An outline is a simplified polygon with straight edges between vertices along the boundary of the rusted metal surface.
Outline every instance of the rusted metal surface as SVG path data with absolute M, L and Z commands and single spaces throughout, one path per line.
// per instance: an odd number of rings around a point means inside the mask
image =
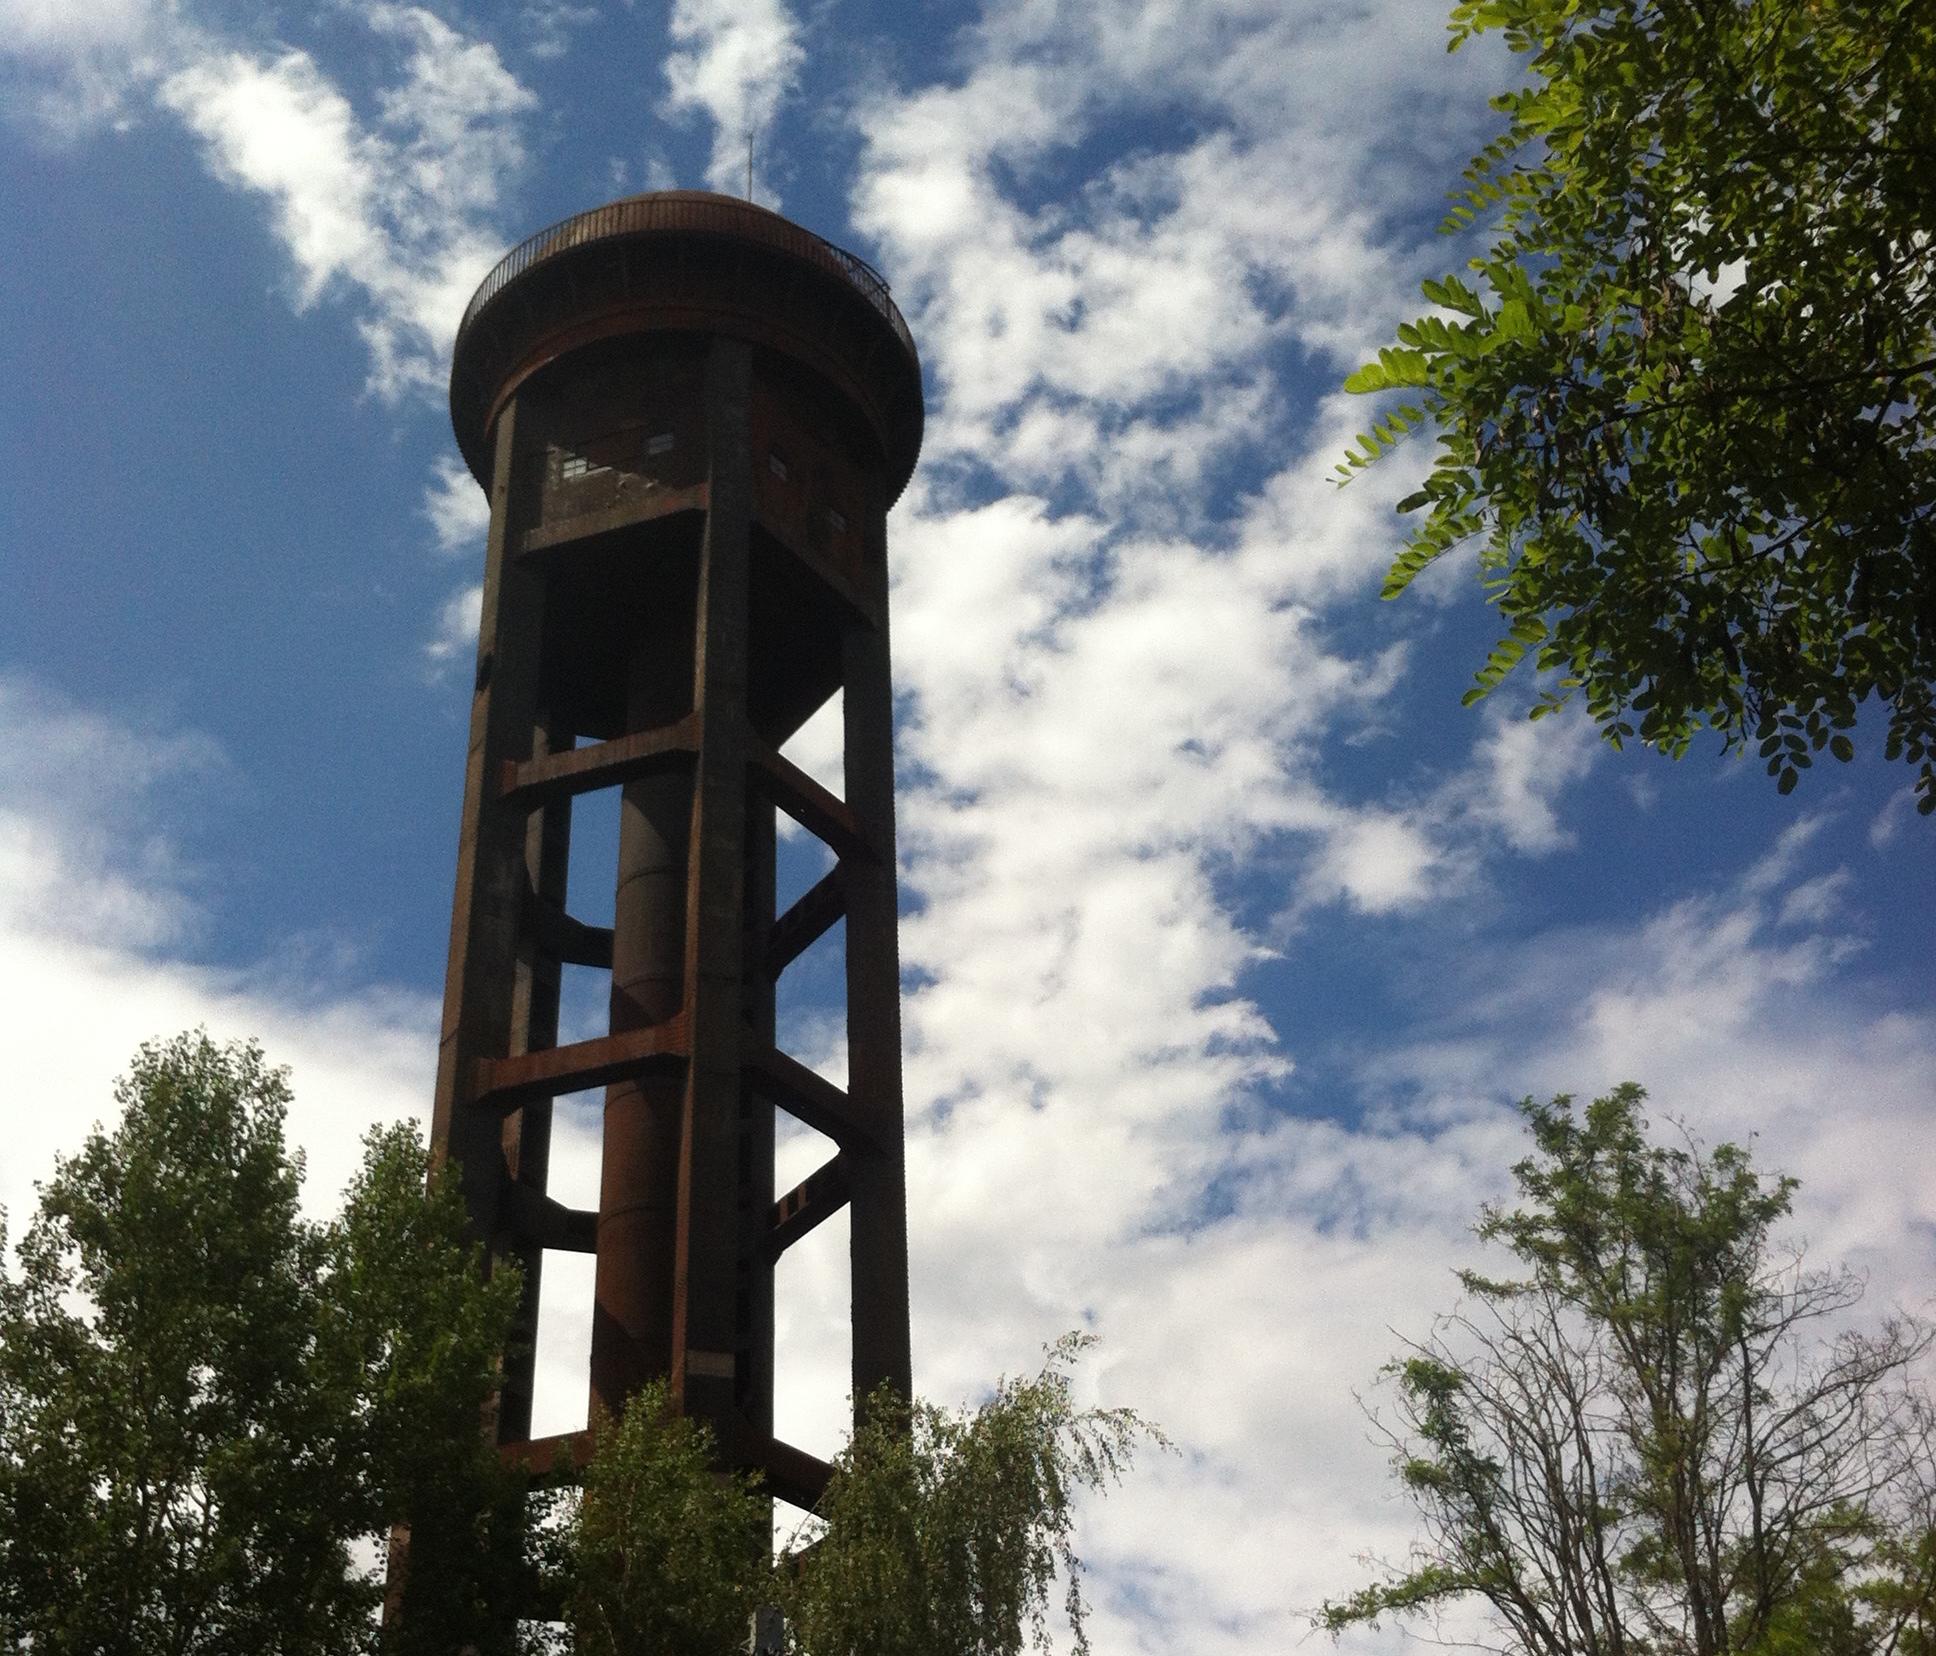
M 770 928 L 764 951 L 765 970 L 769 980 L 777 980 L 783 971 L 843 917 L 845 912 L 844 874 L 838 863 L 774 921 Z
M 656 1378 L 679 1408 L 711 1423 L 726 1461 L 764 1474 L 771 1494 L 810 1504 L 825 1486 L 826 1464 L 772 1437 L 774 1261 L 839 1209 L 851 1208 L 854 1395 L 910 1386 L 885 522 L 920 444 L 919 368 L 904 323 L 871 270 L 797 226 L 732 199 L 684 193 L 619 202 L 531 237 L 500 264 L 467 313 L 453 368 L 453 419 L 467 458 L 490 488 L 492 512 L 433 1135 L 435 1158 L 454 1162 L 486 1257 L 522 1263 L 528 1290 L 497 1416 L 503 1452 L 546 1477 L 572 1477 L 591 1450 L 587 1431 L 531 1442 L 529 1342 L 546 1251 L 593 1252 L 597 1285 L 588 1387 L 597 1420 Z M 849 1084 L 837 1087 L 775 1045 L 775 980 L 834 923 L 844 921 Z M 601 1192 L 596 1212 L 566 1208 L 545 1191 L 552 1099 L 604 1087 Z M 572 800 L 599 789 L 619 790 L 621 819 L 611 927 L 568 913 Z M 839 798 L 780 754 L 780 744 L 837 690 L 845 705 L 845 794 Z M 824 841 L 837 866 L 782 914 L 775 914 L 776 809 Z M 559 1044 L 560 987 L 566 967 L 610 971 L 609 1033 Z M 775 1110 L 828 1135 L 839 1153 L 793 1191 L 775 1195 Z
M 862 826 L 848 806 L 778 752 L 763 744 L 754 743 L 749 757 L 759 770 L 761 784 L 774 804 L 845 859 L 874 860 L 876 853 Z
M 846 406 L 839 415 L 872 433 L 878 470 L 890 502 L 903 488 L 919 454 L 924 416 L 919 361 L 905 320 L 872 267 L 777 215 L 735 198 L 699 192 L 666 192 L 624 200 L 568 219 L 522 244 L 486 278 L 468 309 L 454 344 L 450 410 L 461 453 L 482 483 L 490 474 L 490 433 L 502 408 L 531 375 L 602 342 L 647 332 L 733 337 L 792 358 L 841 390 Z
M 627 1024 L 602 1037 L 499 1059 L 476 1059 L 472 1092 L 479 1106 L 501 1109 L 516 1108 L 533 1099 L 550 1098 L 603 1085 L 619 1077 L 649 1071 L 675 1073 L 688 1053 L 683 1019 L 677 1016 L 652 1025 Z
M 876 496 L 866 521 L 870 555 L 865 569 L 881 624 L 842 631 L 845 803 L 876 855 L 845 862 L 848 1095 L 859 1104 L 871 1131 L 848 1151 L 852 1309 L 851 1393 L 860 1412 L 882 1386 L 906 1395 L 909 1387 L 910 1335 L 902 1090 L 893 762 L 893 700 L 887 627 L 886 506 L 885 493 Z
M 652 772 L 672 769 L 697 754 L 699 731 L 697 714 L 605 742 L 519 762 L 506 760 L 500 769 L 499 797 L 521 796 L 531 801 L 595 791 L 629 782 Z
M 910 354 L 916 352 L 912 336 L 892 298 L 886 280 L 866 261 L 769 210 L 747 201 L 710 192 L 662 191 L 626 198 L 572 216 L 532 235 L 512 249 L 484 279 L 468 305 L 458 331 L 461 336 L 499 292 L 539 262 L 575 247 L 614 238 L 658 235 L 730 237 L 769 244 L 844 277 L 882 315 Z
M 774 1203 L 767 1252 L 776 1257 L 846 1205 L 852 1195 L 845 1159 L 838 1154 Z
M 617 1416 L 630 1394 L 672 1370 L 680 1147 L 685 1075 L 672 1074 L 626 1076 L 608 1087 L 605 1102 L 590 1382 L 593 1410 Z M 688 874 L 695 779 L 688 769 L 644 775 L 627 783 L 622 794 L 609 1007 L 612 1030 L 646 1031 L 678 1025 L 688 1064 L 686 971 Z M 630 664 L 626 717 L 638 733 L 585 751 L 592 753 L 658 739 L 696 761 L 703 717 L 692 705 L 692 636 L 677 629 L 640 629 Z

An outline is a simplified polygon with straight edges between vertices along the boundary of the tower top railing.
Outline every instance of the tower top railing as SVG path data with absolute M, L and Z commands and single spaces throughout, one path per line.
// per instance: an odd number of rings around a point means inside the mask
M 771 211 L 738 198 L 699 191 L 667 191 L 629 197 L 572 216 L 526 238 L 502 258 L 481 283 L 466 308 L 457 332 L 460 337 L 495 296 L 533 267 L 565 251 L 606 240 L 663 233 L 712 235 L 772 246 L 841 277 L 879 313 L 911 355 L 916 354 L 912 335 L 883 278 L 867 261 Z

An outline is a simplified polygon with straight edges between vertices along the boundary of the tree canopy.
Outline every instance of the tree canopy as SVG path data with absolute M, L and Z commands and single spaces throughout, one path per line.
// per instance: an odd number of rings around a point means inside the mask
M 1785 794 L 1823 749 L 1846 761 L 1859 705 L 1872 698 L 1886 708 L 1885 753 L 1917 766 L 1918 809 L 1936 810 L 1936 170 L 1936 10 L 1923 0 L 1463 0 L 1452 9 L 1452 46 L 1499 32 L 1530 76 L 1495 102 L 1507 130 L 1471 161 L 1444 230 L 1492 236 L 1467 271 L 1424 284 L 1433 307 L 1346 382 L 1351 391 L 1403 393 L 1339 467 L 1348 478 L 1417 429 L 1437 434 L 1424 486 L 1399 504 L 1422 518 L 1384 583 L 1394 597 L 1437 558 L 1470 541 L 1504 629 L 1467 699 L 1483 697 L 1526 657 L 1553 676 L 1531 708 L 1537 718 L 1579 694 L 1605 737 L 1681 755 L 1701 728 L 1717 730 L 1729 750 L 1754 745 Z
M 567 1623 L 577 1651 L 598 1656 L 714 1656 L 733 1647 L 757 1606 L 782 1611 L 788 1650 L 799 1656 L 1009 1656 L 1053 1648 L 1049 1614 L 1057 1581 L 1076 1652 L 1089 1651 L 1080 1561 L 1073 1546 L 1073 1503 L 1079 1491 L 1106 1489 L 1126 1471 L 1138 1440 L 1162 1436 L 1131 1410 L 1079 1408 L 1072 1397 L 1071 1367 L 1088 1340 L 1071 1335 L 1055 1345 L 1036 1377 L 1002 1380 L 981 1407 L 956 1412 L 882 1391 L 871 1398 L 812 1519 L 776 1560 L 768 1550 L 769 1511 L 755 1483 L 713 1472 L 713 1445 L 704 1426 L 668 1412 L 662 1390 L 650 1387 L 629 1403 L 622 1421 L 601 1430 L 577 1509 L 566 1521 L 557 1550 L 566 1582 Z
M 806 1556 L 782 1599 L 798 1652 L 867 1651 L 872 1656 L 1019 1656 L 1025 1649 L 1052 1649 L 1048 1616 L 1055 1581 L 1063 1582 L 1062 1607 L 1078 1656 L 1089 1653 L 1081 1563 L 1073 1547 L 1073 1503 L 1080 1490 L 1106 1490 L 1124 1475 L 1139 1440 L 1165 1441 L 1158 1430 L 1130 1409 L 1080 1409 L 1074 1402 L 1070 1367 L 1089 1340 L 1069 1335 L 1050 1349 L 1044 1369 L 1030 1379 L 1005 1378 L 979 1409 L 957 1412 L 880 1393 L 865 1412 L 818 1510 L 828 1528 Z
M 478 1513 L 472 1525 L 440 1525 L 416 1548 L 391 1649 L 452 1649 L 465 1632 L 501 1624 L 519 1537 L 505 1514 L 502 1477 L 479 1429 L 517 1293 L 515 1276 L 481 1279 L 455 1187 L 425 1186 L 425 1156 L 408 1126 L 372 1133 L 339 1218 L 316 1224 L 298 1210 L 304 1164 L 284 1142 L 288 1081 L 253 1044 L 219 1046 L 201 1032 L 142 1048 L 115 1092 L 122 1118 L 59 1163 L 20 1242 L 18 1271 L 0 1271 L 0 1645 L 87 1656 L 328 1656 L 377 1646 L 381 1547 L 393 1524 L 430 1510 Z
M 1394 1450 L 1394 1470 L 1424 1529 L 1409 1560 L 1319 1614 L 1327 1629 L 1479 1605 L 1494 1631 L 1487 1648 L 1531 1656 L 1924 1656 L 1936 1650 L 1936 1417 L 1912 1370 L 1932 1341 L 1926 1327 L 1898 1317 L 1867 1333 L 1849 1324 L 1863 1284 L 1848 1271 L 1816 1271 L 1776 1242 L 1773 1228 L 1788 1214 L 1794 1181 L 1760 1175 L 1738 1147 L 1661 1146 L 1648 1139 L 1640 1088 L 1626 1084 L 1578 1114 L 1567 1097 L 1523 1106 L 1536 1151 L 1515 1169 L 1520 1206 L 1483 1209 L 1477 1234 L 1511 1254 L 1515 1276 L 1459 1272 L 1465 1303 L 1386 1368 L 1396 1421 L 1374 1420 Z
M 576 1656 L 715 1656 L 740 1647 L 753 1611 L 773 1595 L 770 1510 L 749 1477 L 716 1471 L 715 1443 L 704 1424 L 671 1411 L 663 1383 L 653 1383 L 631 1399 L 618 1422 L 603 1421 L 578 1501 L 567 1517 L 556 1551 L 556 1566 L 564 1584 L 565 1620 Z
M 121 1117 L 55 1166 L 9 1272 L 0 1222 L 0 1646 L 64 1656 L 422 1656 L 574 1650 L 588 1656 L 716 1656 L 740 1646 L 755 1608 L 783 1610 L 793 1651 L 901 1656 L 1011 1656 L 1048 1645 L 1050 1592 L 1059 1575 L 1078 1650 L 1088 1649 L 1071 1511 L 1076 1493 L 1113 1483 L 1150 1427 L 1129 1411 L 1077 1408 L 1069 1370 L 1085 1339 L 1062 1340 L 1034 1379 L 1002 1381 L 981 1409 L 956 1413 L 883 1394 L 871 1399 L 799 1552 L 774 1560 L 769 1504 L 749 1478 L 721 1473 L 709 1434 L 650 1387 L 600 1430 L 581 1492 L 531 1494 L 484 1431 L 520 1287 L 512 1269 L 484 1279 L 456 1184 L 429 1178 L 416 1132 L 406 1124 L 372 1133 L 338 1218 L 318 1224 L 300 1213 L 303 1159 L 285 1143 L 288 1080 L 253 1043 L 220 1046 L 199 1032 L 142 1048 L 116 1091 Z

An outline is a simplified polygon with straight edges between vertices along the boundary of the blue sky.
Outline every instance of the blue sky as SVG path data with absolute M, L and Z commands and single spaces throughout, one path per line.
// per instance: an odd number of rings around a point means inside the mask
M 450 332 L 475 281 L 522 235 L 621 192 L 674 185 L 743 188 L 750 131 L 757 196 L 879 265 L 916 332 L 930 384 L 923 467 L 893 520 L 917 1375 L 930 1394 L 959 1399 L 1078 1323 L 1103 1336 L 1085 1386 L 1156 1416 L 1179 1442 L 1088 1522 L 1101 1649 L 1261 1654 L 1296 1634 L 1294 1610 L 1360 1580 L 1359 1554 L 1401 1555 L 1408 1531 L 1352 1402 L 1396 1339 L 1450 1303 L 1471 1217 L 1520 1152 L 1511 1099 L 1641 1080 L 1667 1115 L 1802 1175 L 1797 1234 L 1871 1272 L 1875 1300 L 1925 1303 L 1936 1262 L 1931 838 L 1870 721 L 1854 765 L 1823 764 L 1784 800 L 1751 762 L 1607 753 L 1577 720 L 1527 726 L 1523 683 L 1470 712 L 1457 701 L 1491 634 L 1468 567 L 1437 571 L 1402 605 L 1375 598 L 1416 457 L 1337 492 L 1329 472 L 1363 412 L 1335 388 L 1460 251 L 1432 235 L 1442 188 L 1487 132 L 1498 54 L 1445 55 L 1440 18 L 1416 0 L 989 0 L 985 5 L 818 0 L 226 5 L 207 0 L 0 0 L 6 258 L 0 271 L 0 1022 L 15 1078 L 0 1200 L 21 1215 L 36 1177 L 97 1118 L 133 1045 L 195 1023 L 260 1037 L 293 1071 L 316 1202 L 327 1205 L 366 1123 L 426 1109 L 448 918 L 483 505 L 456 461 L 441 398 Z M 811 1447 L 832 1448 L 840 1409 L 842 1227 L 830 1224 L 785 1263 L 781 1417 Z M 549 1279 L 542 1412 L 573 1425 L 588 1286 L 565 1262 Z M 819 960 L 787 1007 L 793 1048 L 837 1076 L 843 1058 Z M 598 813 L 588 808 L 573 900 L 596 917 Z M 592 1114 L 565 1120 L 565 1178 L 592 1178 Z M 837 787 L 838 752 L 823 720 L 793 750 Z M 812 878 L 813 848 L 790 842 L 787 879 Z

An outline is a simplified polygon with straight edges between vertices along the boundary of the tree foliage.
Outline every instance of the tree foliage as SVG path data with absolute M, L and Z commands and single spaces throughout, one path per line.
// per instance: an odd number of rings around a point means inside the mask
M 201 1032 L 142 1048 L 116 1091 L 121 1120 L 56 1165 L 10 1272 L 0 1267 L 0 1647 L 57 1656 L 502 1656 L 570 1648 L 582 1656 L 721 1656 L 740 1647 L 756 1606 L 784 1609 L 794 1650 L 821 1656 L 1012 1656 L 1047 1645 L 1049 1597 L 1059 1573 L 1078 1650 L 1088 1650 L 1071 1504 L 1079 1492 L 1113 1483 L 1148 1427 L 1129 1411 L 1077 1408 L 1068 1371 L 1085 1340 L 1063 1340 L 1035 1379 L 1002 1382 L 982 1409 L 958 1414 L 880 1394 L 837 1464 L 808 1548 L 774 1561 L 769 1503 L 749 1478 L 722 1472 L 711 1436 L 650 1387 L 600 1431 L 581 1491 L 533 1498 L 484 1431 L 519 1290 L 514 1270 L 483 1278 L 456 1184 L 433 1178 L 410 1127 L 373 1132 L 339 1218 L 319 1224 L 301 1216 L 302 1157 L 285 1144 L 288 1079 L 252 1044 L 219 1046 Z
M 1419 428 L 1436 430 L 1436 456 L 1422 488 L 1399 505 L 1423 517 L 1385 581 L 1389 598 L 1450 549 L 1477 539 L 1481 574 L 1506 627 L 1467 700 L 1486 695 L 1526 656 L 1558 677 L 1531 709 L 1538 718 L 1577 692 L 1614 746 L 1633 738 L 1678 757 L 1705 726 L 1733 750 L 1753 744 L 1785 793 L 1822 750 L 1848 760 L 1857 707 L 1872 696 L 1887 707 L 1886 754 L 1918 766 L 1919 810 L 1936 811 L 1936 230 L 1936 9 L 1923 0 L 1463 0 L 1452 9 L 1452 46 L 1497 31 L 1525 64 L 1529 84 L 1494 100 L 1508 127 L 1471 162 L 1444 230 L 1491 229 L 1491 244 L 1466 272 L 1424 284 L 1435 311 L 1410 323 L 1346 387 L 1405 394 L 1345 459 L 1346 478 Z
M 711 1656 L 735 1647 L 755 1606 L 768 1602 L 785 1612 L 790 1650 L 811 1656 L 1006 1656 L 1050 1647 L 1049 1611 L 1057 1578 L 1077 1651 L 1088 1652 L 1080 1563 L 1073 1546 L 1073 1503 L 1078 1492 L 1112 1485 L 1127 1468 L 1137 1439 L 1161 1435 L 1129 1410 L 1077 1408 L 1069 1368 L 1086 1341 L 1072 1335 L 1051 1348 L 1046 1366 L 1031 1380 L 1004 1379 L 981 1408 L 955 1412 L 881 1391 L 870 1402 L 813 1519 L 811 1542 L 772 1561 L 766 1544 L 770 1510 L 753 1483 L 712 1471 L 713 1445 L 704 1427 L 666 1412 L 663 1392 L 649 1388 L 629 1405 L 621 1425 L 601 1433 L 576 1514 L 568 1521 L 560 1548 L 569 1580 L 569 1624 L 578 1652 L 599 1656 Z
M 505 1584 L 486 1565 L 516 1551 L 515 1529 L 491 1535 L 501 1480 L 479 1430 L 517 1290 L 514 1277 L 480 1281 L 455 1188 L 424 1194 L 425 1157 L 409 1127 L 371 1134 L 341 1217 L 319 1225 L 299 1213 L 302 1161 L 284 1143 L 288 1082 L 254 1044 L 220 1047 L 200 1032 L 142 1048 L 115 1093 L 123 1115 L 111 1134 L 98 1130 L 45 1181 L 14 1272 L 0 1271 L 0 1644 L 79 1656 L 274 1656 L 372 1649 L 381 1579 L 366 1561 L 394 1523 L 419 1512 L 478 1511 L 477 1526 L 447 1526 L 463 1538 L 417 1552 L 396 1648 L 423 1649 L 501 1621 Z
M 1399 1479 L 1425 1530 L 1408 1564 L 1320 1613 L 1329 1630 L 1479 1601 L 1508 1652 L 1539 1656 L 1922 1656 L 1936 1649 L 1936 1444 L 1929 1401 L 1911 1371 L 1931 1343 L 1928 1330 L 1899 1318 L 1866 1335 L 1845 1326 L 1862 1284 L 1851 1273 L 1814 1271 L 1776 1245 L 1772 1228 L 1788 1213 L 1794 1181 L 1760 1176 L 1740 1148 L 1663 1148 L 1647 1140 L 1639 1087 L 1626 1084 L 1576 1116 L 1567 1097 L 1523 1106 L 1537 1151 L 1515 1169 L 1521 1206 L 1484 1209 L 1477 1234 L 1508 1249 L 1521 1273 L 1507 1280 L 1461 1271 L 1466 1304 L 1387 1367 L 1398 1423 L 1385 1429 Z
M 1140 1438 L 1164 1441 L 1152 1426 L 1128 1409 L 1081 1409 L 1074 1402 L 1070 1369 L 1087 1340 L 1069 1335 L 1052 1347 L 1045 1367 L 1032 1379 L 1004 1379 L 979 1410 L 956 1412 L 879 1393 L 840 1458 L 819 1512 L 828 1525 L 783 1599 L 797 1650 L 819 1656 L 865 1651 L 871 1656 L 1018 1656 L 1025 1648 L 1049 1649 L 1048 1612 L 1057 1575 L 1063 1582 L 1063 1607 L 1077 1653 L 1088 1653 L 1080 1562 L 1073 1548 L 1073 1502 L 1079 1490 L 1103 1490 L 1120 1480 Z
M 702 1424 L 671 1412 L 663 1384 L 653 1384 L 630 1400 L 619 1423 L 605 1423 L 562 1548 L 569 1580 L 568 1617 L 577 1656 L 718 1656 L 741 1646 L 751 1613 L 770 1593 L 770 1509 L 745 1475 L 716 1472 L 712 1435 Z

